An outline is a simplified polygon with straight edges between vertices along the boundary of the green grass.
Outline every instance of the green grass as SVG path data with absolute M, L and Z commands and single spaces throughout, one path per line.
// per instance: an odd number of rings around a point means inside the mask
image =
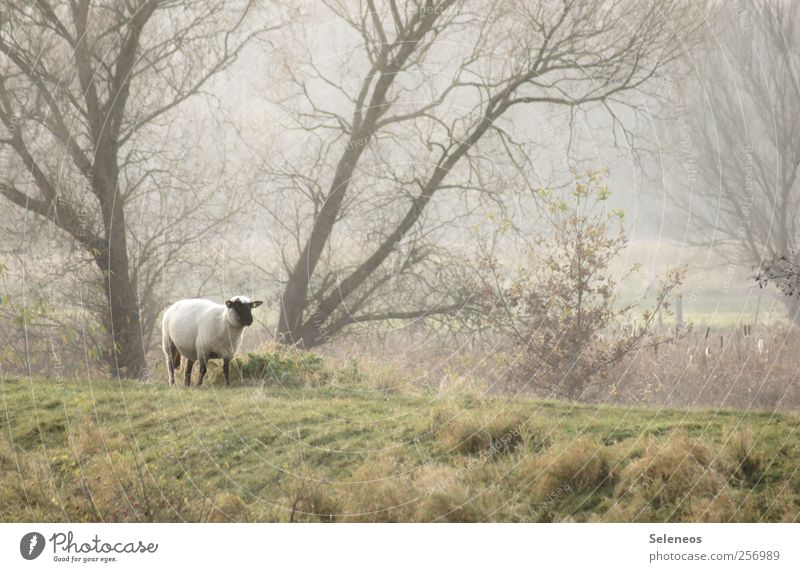
M 370 390 L 369 385 L 286 387 L 187 388 L 131 381 L 22 379 L 0 379 L 0 521 L 202 521 L 206 520 L 307 521 L 399 520 L 404 521 L 697 521 L 797 521 L 800 517 L 800 416 L 762 412 L 660 410 L 583 405 L 510 397 L 406 395 Z

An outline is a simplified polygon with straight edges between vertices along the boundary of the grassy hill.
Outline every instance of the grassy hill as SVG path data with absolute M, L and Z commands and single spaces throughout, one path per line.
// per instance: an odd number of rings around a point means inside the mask
M 397 395 L 353 383 L 337 387 L 336 377 L 320 385 L 186 388 L 131 381 L 24 379 L 0 379 L 0 521 L 224 521 L 567 521 L 795 521 L 800 519 L 800 417 L 759 412 L 657 410 L 582 405 L 509 397 Z

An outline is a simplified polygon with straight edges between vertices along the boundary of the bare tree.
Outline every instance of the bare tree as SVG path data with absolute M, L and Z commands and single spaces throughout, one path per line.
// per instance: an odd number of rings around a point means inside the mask
M 203 234 L 209 223 L 199 218 L 200 198 L 191 188 L 200 181 L 183 179 L 181 143 L 173 138 L 169 147 L 171 112 L 203 89 L 212 78 L 231 65 L 245 46 L 267 28 L 250 25 L 255 8 L 253 1 L 229 2 L 218 0 L 129 0 L 117 2 L 70 1 L 66 2 L 0 0 L 0 158 L 4 159 L 0 180 L 0 194 L 14 205 L 50 222 L 83 251 L 99 272 L 101 297 L 96 306 L 108 333 L 107 360 L 114 374 L 136 377 L 145 371 L 145 353 L 160 306 L 154 292 L 165 268 L 175 264 L 187 242 Z
M 410 275 L 418 263 L 438 267 L 436 256 L 424 256 L 416 237 L 429 235 L 425 226 L 444 222 L 437 212 L 438 197 L 464 201 L 468 195 L 496 196 L 514 169 L 531 170 L 530 149 L 537 144 L 546 145 L 526 119 L 531 109 L 568 110 L 571 117 L 580 110 L 603 108 L 616 120 L 623 106 L 632 104 L 625 96 L 646 86 L 659 70 L 681 54 L 683 42 L 694 42 L 699 20 L 683 0 L 670 0 L 655 3 L 623 0 L 568 0 L 549 2 L 502 0 L 493 3 L 452 0 L 362 0 L 357 2 L 330 0 L 323 2 L 325 14 L 346 28 L 342 43 L 320 56 L 319 39 L 296 34 L 292 44 L 293 55 L 305 47 L 304 61 L 288 60 L 287 70 L 298 90 L 287 109 L 293 113 L 305 153 L 317 157 L 312 169 L 307 162 L 291 168 L 297 157 L 287 157 L 284 173 L 308 199 L 297 211 L 296 241 L 284 245 L 285 278 L 277 334 L 281 340 L 309 347 L 320 343 L 349 324 L 371 320 L 406 319 L 458 310 L 462 300 L 441 284 L 444 295 L 431 297 L 421 286 L 416 300 L 405 299 L 387 277 L 399 248 L 411 252 L 403 271 Z M 338 233 L 358 211 L 370 223 L 344 248 Z M 383 293 L 382 311 L 369 311 L 369 305 Z M 427 272 L 419 273 L 418 281 L 436 279 Z M 498 185 L 495 170 L 506 170 Z
M 763 261 L 777 261 L 773 270 L 785 262 L 800 263 L 800 184 L 798 180 L 800 160 L 800 82 L 798 75 L 800 40 L 800 6 L 793 2 L 770 1 L 727 6 L 720 34 L 689 62 L 696 67 L 697 77 L 683 86 L 684 103 L 680 104 L 676 122 L 679 140 L 675 146 L 682 169 L 679 176 L 688 183 L 687 192 L 670 195 L 688 221 L 691 230 L 690 241 L 698 245 L 716 247 L 722 259 L 733 265 L 760 266 Z M 790 319 L 799 322 L 797 297 L 787 296 L 784 301 Z

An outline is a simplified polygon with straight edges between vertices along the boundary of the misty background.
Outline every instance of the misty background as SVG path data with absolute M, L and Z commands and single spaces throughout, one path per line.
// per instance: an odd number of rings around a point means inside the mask
M 676 342 L 690 330 L 708 338 L 756 327 L 762 340 L 787 333 L 798 315 L 796 300 L 753 279 L 766 260 L 797 255 L 798 87 L 796 63 L 800 11 L 792 2 L 708 3 L 581 0 L 573 2 L 462 1 L 198 2 L 139 0 L 121 3 L 17 3 L 4 0 L 0 14 L 0 322 L 3 334 L 0 366 L 4 373 L 108 371 L 113 376 L 150 377 L 159 365 L 159 314 L 180 297 L 207 297 L 220 302 L 238 293 L 266 301 L 244 346 L 251 351 L 273 342 L 332 354 L 373 353 L 373 344 L 392 357 L 432 349 L 438 364 L 467 347 L 485 356 L 517 346 L 524 355 L 535 343 L 551 349 L 573 315 L 541 334 L 550 301 L 533 300 L 533 293 L 565 283 L 555 272 L 538 275 L 547 245 L 581 244 L 568 236 L 570 211 L 595 242 L 624 230 L 620 245 L 596 244 L 604 287 L 590 288 L 597 320 L 568 347 L 572 358 L 599 343 L 601 355 L 582 375 L 655 344 Z M 583 262 L 552 253 L 553 268 L 569 273 Z M 586 299 L 578 292 L 577 324 Z

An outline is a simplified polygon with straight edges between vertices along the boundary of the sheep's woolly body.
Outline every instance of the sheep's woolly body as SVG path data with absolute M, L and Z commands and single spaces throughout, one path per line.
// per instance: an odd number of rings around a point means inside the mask
M 203 299 L 186 299 L 175 303 L 165 311 L 162 321 L 162 343 L 165 354 L 169 356 L 171 341 L 183 357 L 193 361 L 205 361 L 209 359 L 232 359 L 241 343 L 244 326 L 239 323 L 235 312 L 224 305 Z M 251 301 L 243 296 L 237 298 L 246 304 Z

